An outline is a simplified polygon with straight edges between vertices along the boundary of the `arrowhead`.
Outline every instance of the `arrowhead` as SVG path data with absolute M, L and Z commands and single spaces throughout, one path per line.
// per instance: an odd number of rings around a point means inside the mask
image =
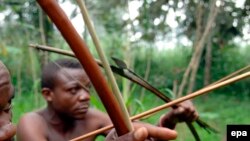
M 114 57 L 111 57 L 112 59 L 118 67 L 124 69 L 128 69 L 128 68 L 125 62 L 121 60 Z

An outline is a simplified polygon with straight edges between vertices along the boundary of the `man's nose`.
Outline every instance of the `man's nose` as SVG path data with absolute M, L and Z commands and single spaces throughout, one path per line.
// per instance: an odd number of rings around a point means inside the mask
M 89 92 L 88 92 L 85 90 L 81 90 L 80 94 L 79 95 L 79 100 L 84 101 L 90 100 L 90 97 Z

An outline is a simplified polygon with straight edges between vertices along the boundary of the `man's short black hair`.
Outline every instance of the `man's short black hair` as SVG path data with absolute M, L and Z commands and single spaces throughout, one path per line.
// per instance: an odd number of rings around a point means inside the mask
M 77 69 L 82 68 L 81 64 L 75 59 L 61 59 L 54 61 L 50 62 L 43 67 L 41 79 L 41 88 L 48 88 L 53 89 L 55 85 L 55 83 L 54 85 L 57 75 L 56 75 L 58 72 L 59 71 L 64 68 L 75 69 Z

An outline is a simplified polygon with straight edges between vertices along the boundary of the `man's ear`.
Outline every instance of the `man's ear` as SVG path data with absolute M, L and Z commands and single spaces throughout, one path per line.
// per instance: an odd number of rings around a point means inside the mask
M 45 99 L 49 102 L 52 101 L 52 93 L 53 93 L 50 88 L 42 88 L 42 94 Z

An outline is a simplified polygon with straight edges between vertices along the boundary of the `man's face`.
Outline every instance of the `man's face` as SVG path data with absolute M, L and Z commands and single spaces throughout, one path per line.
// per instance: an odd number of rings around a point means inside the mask
M 54 109 L 61 113 L 66 115 L 67 116 L 79 119 L 83 118 L 88 110 L 89 106 L 89 102 L 90 98 L 89 91 L 91 84 L 89 79 L 83 69 L 74 69 L 62 68 L 56 75 L 57 77 L 55 81 L 55 86 L 52 91 L 52 97 L 51 95 L 52 100 L 51 102 Z
M 13 98 L 14 92 L 12 91 L 14 91 L 13 87 L 11 83 L 9 74 L 6 70 L 2 69 L 0 69 L 0 127 L 7 124 L 11 122 L 12 113 L 11 110 L 11 99 Z

